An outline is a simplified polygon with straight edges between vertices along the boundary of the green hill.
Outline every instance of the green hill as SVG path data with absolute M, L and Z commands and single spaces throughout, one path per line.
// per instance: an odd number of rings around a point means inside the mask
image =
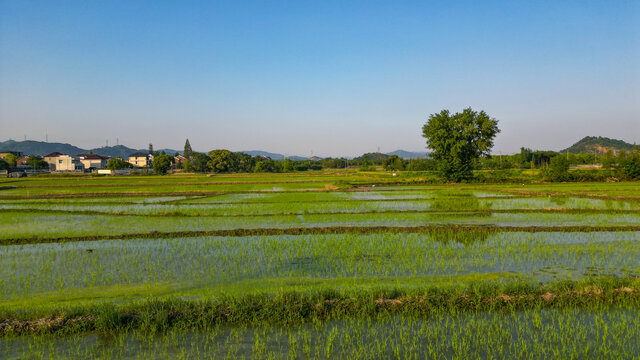
M 599 154 L 603 154 L 610 150 L 611 150 L 615 153 L 622 151 L 628 151 L 633 149 L 634 145 L 621 140 L 604 137 L 597 137 L 587 136 L 574 144 L 570 147 L 560 151 L 563 153 L 567 152 L 571 153 L 592 152 L 596 151 Z
M 120 145 L 90 149 L 84 149 L 65 143 L 45 142 L 29 140 L 23 141 L 8 140 L 4 142 L 0 141 L 0 151 L 19 151 L 26 155 L 38 155 L 43 156 L 53 152 L 58 152 L 74 156 L 83 153 L 92 153 L 103 156 L 118 157 L 125 158 L 136 152 L 148 152 L 145 149 L 139 150 Z M 178 151 L 171 149 L 161 149 L 157 151 L 164 151 L 168 154 L 172 155 Z

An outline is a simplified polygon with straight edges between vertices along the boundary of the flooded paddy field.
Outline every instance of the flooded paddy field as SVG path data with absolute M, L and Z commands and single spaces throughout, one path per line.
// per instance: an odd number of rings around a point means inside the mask
M 322 172 L 308 174 L 46 178 L 3 180 L 0 201 L 0 348 L 3 358 L 319 358 L 435 357 L 440 358 L 512 357 L 520 358 L 609 357 L 638 357 L 638 313 L 640 298 L 640 185 L 634 182 L 609 184 L 421 185 L 406 177 L 394 178 L 388 173 Z
M 438 314 L 428 318 L 390 317 L 339 320 L 297 326 L 217 327 L 196 331 L 173 330 L 153 334 L 125 333 L 110 335 L 91 334 L 79 336 L 43 336 L 8 338 L 0 345 L 0 351 L 5 354 L 5 359 L 40 358 L 63 359 L 137 359 L 264 358 L 268 359 L 325 358 L 348 358 L 369 359 L 392 358 L 431 358 L 440 359 L 501 358 L 535 359 L 550 358 L 635 358 L 640 356 L 640 319 L 634 309 L 615 308 L 611 309 L 534 310 L 506 312 L 477 312 L 454 314 Z

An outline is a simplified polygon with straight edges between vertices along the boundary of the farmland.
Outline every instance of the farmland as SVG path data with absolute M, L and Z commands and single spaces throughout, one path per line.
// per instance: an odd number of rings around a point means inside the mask
M 414 357 L 447 358 L 508 357 L 529 358 L 640 357 L 640 293 L 640 182 L 565 184 L 430 184 L 425 174 L 345 171 L 324 171 L 301 174 L 245 174 L 97 177 L 36 177 L 0 180 L 0 352 L 11 358 L 248 358 L 345 358 Z

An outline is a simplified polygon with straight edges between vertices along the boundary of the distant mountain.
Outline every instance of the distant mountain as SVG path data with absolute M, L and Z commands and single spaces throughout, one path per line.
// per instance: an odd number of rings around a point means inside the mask
M 373 152 L 375 153 L 366 153 L 361 156 L 357 157 L 352 160 L 357 161 L 361 161 L 366 159 L 368 161 L 374 162 L 376 163 L 381 162 L 385 159 L 390 157 L 390 155 L 385 154 L 377 152 Z
M 296 156 L 288 156 L 287 158 L 293 161 L 303 161 L 308 160 L 310 159 L 306 157 Z M 320 159 L 322 158 L 314 157 L 313 161 L 314 160 Z
M 182 150 L 168 149 L 161 149 L 157 150 L 154 151 L 163 152 L 166 154 L 170 155 L 174 155 L 177 153 L 179 153 L 181 156 L 183 153 L 183 151 Z
M 403 150 L 397 150 L 386 154 L 390 156 L 395 155 L 396 155 L 401 158 L 406 160 L 409 159 L 426 158 L 427 154 L 426 152 L 411 152 Z
M 148 149 L 135 149 L 127 147 L 123 145 L 96 148 L 92 149 L 84 149 L 65 143 L 58 143 L 35 141 L 30 140 L 21 141 L 8 140 L 0 143 L 0 151 L 19 151 L 26 155 L 38 155 L 43 156 L 53 152 L 57 152 L 74 156 L 84 153 L 92 153 L 103 156 L 118 157 L 126 158 L 131 154 L 138 152 L 148 152 Z M 172 155 L 179 151 L 171 149 L 161 149 L 157 151 L 163 151 Z
M 23 141 L 8 140 L 0 143 L 0 151 L 19 151 L 26 155 L 38 155 L 43 156 L 53 152 L 58 152 L 75 156 L 82 153 L 92 153 L 103 156 L 118 157 L 125 158 L 134 153 L 139 152 L 147 153 L 148 149 L 134 149 L 123 145 L 107 146 L 91 149 L 84 149 L 65 143 L 44 142 L 31 140 Z M 404 159 L 409 159 L 422 158 L 426 157 L 426 152 L 411 152 L 403 150 L 397 150 L 387 154 L 379 153 L 369 153 L 365 154 L 360 157 L 367 156 L 368 160 L 373 161 L 380 161 L 392 155 L 396 155 Z M 248 151 L 239 151 L 254 156 L 265 156 L 275 160 L 284 160 L 286 155 L 258 150 L 252 150 Z M 322 160 L 322 158 L 317 156 L 308 157 L 300 156 L 287 156 L 287 158 L 296 161 L 314 160 L 312 161 Z M 182 151 L 171 149 L 157 149 L 156 151 L 162 152 L 163 151 L 167 154 L 174 155 L 176 152 L 182 154 Z M 623 142 L 629 149 L 632 145 Z M 611 140 L 606 138 L 601 139 Z
M 116 145 L 118 146 L 113 146 L 97 148 L 85 151 L 83 152 L 92 152 L 98 155 L 105 156 L 126 158 L 131 154 L 141 151 L 142 152 L 148 152 L 146 151 L 129 148 L 123 145 Z M 75 154 L 69 154 L 72 155 L 77 155 Z
M 29 140 L 25 141 L 21 141 L 7 140 L 9 141 L 0 142 L 0 151 L 19 151 L 26 155 L 41 155 L 41 156 L 49 154 L 53 152 L 59 152 L 65 154 L 70 154 L 75 155 L 81 153 L 89 152 L 88 151 L 69 144 L 61 143 L 52 143 Z
M 249 151 L 238 151 L 252 156 L 263 156 L 271 158 L 273 160 L 282 160 L 285 158 L 284 155 L 280 154 L 267 152 L 258 150 L 253 150 Z
M 563 153 L 567 152 L 572 153 L 591 152 L 595 151 L 600 154 L 606 153 L 607 151 L 611 150 L 615 153 L 622 151 L 628 151 L 633 149 L 634 145 L 628 143 L 622 140 L 612 139 L 605 137 L 599 137 L 587 136 L 574 144 L 570 147 L 560 151 Z

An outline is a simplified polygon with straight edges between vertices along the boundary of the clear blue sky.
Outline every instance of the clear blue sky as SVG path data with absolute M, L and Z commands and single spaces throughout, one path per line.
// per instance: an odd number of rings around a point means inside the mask
M 269 2 L 249 1 L 56 1 L 0 0 L 0 140 L 43 139 L 46 130 L 50 141 L 67 142 L 83 147 L 99 147 L 107 141 L 144 149 L 150 141 L 158 148 L 181 148 L 187 136 L 196 151 L 226 148 L 233 150 L 257 149 L 297 155 L 356 155 L 369 151 L 424 150 L 421 128 L 429 115 L 446 108 L 456 112 L 468 106 L 484 110 L 501 122 L 494 153 L 512 153 L 523 147 L 559 150 L 587 135 L 601 135 L 640 143 L 640 1 L 316 1 Z

